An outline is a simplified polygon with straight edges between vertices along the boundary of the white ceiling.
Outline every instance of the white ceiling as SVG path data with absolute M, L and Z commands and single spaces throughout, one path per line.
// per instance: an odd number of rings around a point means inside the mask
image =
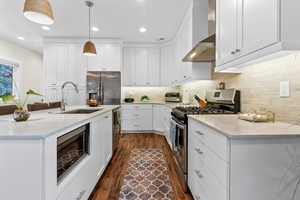
M 177 31 L 185 13 L 192 0 L 94 0 L 95 6 L 92 11 L 92 24 L 100 28 L 99 32 L 92 32 L 92 36 L 96 38 L 119 38 L 127 42 L 145 42 L 150 43 L 157 42 L 157 38 L 164 37 L 168 40 L 172 38 Z M 25 47 L 41 52 L 42 48 L 42 37 L 71 37 L 75 38 L 88 36 L 88 9 L 85 5 L 84 0 L 49 0 L 53 8 L 55 18 L 55 22 L 50 31 L 46 31 L 42 30 L 40 25 L 31 22 L 24 18 L 22 12 L 24 0 L 0 0 L 0 38 L 16 42 Z M 145 33 L 140 33 L 138 29 L 142 26 L 146 27 L 148 31 Z M 23 41 L 17 39 L 19 35 L 26 39 Z

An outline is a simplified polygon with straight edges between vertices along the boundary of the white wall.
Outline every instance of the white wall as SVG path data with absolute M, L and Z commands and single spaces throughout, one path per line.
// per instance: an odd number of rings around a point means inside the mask
M 19 77 L 17 81 L 19 86 L 20 93 L 24 94 L 28 89 L 32 89 L 38 92 L 43 93 L 43 81 L 44 73 L 43 75 L 42 55 L 38 53 L 19 46 L 16 44 L 0 39 L 0 59 L 9 61 L 20 64 L 19 65 L 17 77 L 18 75 Z M 31 102 L 40 100 L 40 98 L 31 98 Z

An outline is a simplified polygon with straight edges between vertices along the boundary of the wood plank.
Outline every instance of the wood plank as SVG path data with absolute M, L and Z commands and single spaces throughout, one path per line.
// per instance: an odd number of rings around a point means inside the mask
M 158 148 L 162 150 L 165 154 L 169 171 L 170 178 L 171 182 L 175 195 L 176 199 L 181 200 L 193 200 L 192 196 L 183 192 L 179 183 L 179 179 L 176 173 L 175 164 L 172 158 L 172 153 L 167 142 L 163 136 L 156 135 L 151 133 L 147 134 L 143 133 L 144 134 L 122 134 L 120 138 L 118 149 L 114 155 L 109 165 L 99 181 L 93 192 L 88 200 L 118 200 L 120 189 L 125 171 L 130 153 L 132 149 L 137 148 Z

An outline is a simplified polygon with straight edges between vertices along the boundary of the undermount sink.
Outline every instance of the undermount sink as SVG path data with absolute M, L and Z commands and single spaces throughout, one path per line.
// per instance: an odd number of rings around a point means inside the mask
M 64 112 L 61 113 L 63 114 L 88 114 L 96 112 L 102 110 L 103 108 L 99 109 L 77 109 Z

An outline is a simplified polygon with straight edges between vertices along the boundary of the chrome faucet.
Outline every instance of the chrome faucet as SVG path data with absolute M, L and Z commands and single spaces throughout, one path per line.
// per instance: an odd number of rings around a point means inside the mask
M 60 107 L 61 111 L 65 111 L 66 103 L 65 104 L 64 90 L 65 86 L 69 84 L 72 85 L 77 93 L 78 95 L 79 91 L 78 88 L 76 84 L 70 81 L 66 81 L 65 84 L 64 82 L 61 88 L 62 94 L 62 98 L 61 105 Z

